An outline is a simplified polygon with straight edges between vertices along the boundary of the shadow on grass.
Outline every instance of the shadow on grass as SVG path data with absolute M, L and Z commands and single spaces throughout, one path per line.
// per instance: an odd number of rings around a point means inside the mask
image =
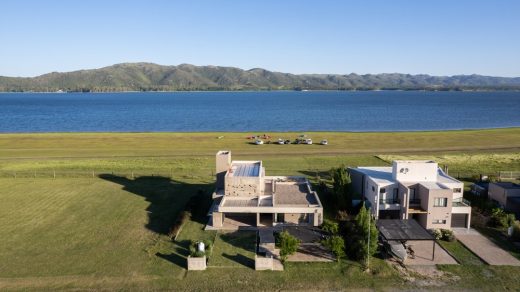
M 121 176 L 109 174 L 100 174 L 99 178 L 121 185 L 124 190 L 139 196 L 145 198 L 149 205 L 146 209 L 148 216 L 148 221 L 145 227 L 155 233 L 167 235 L 172 227 L 179 213 L 184 210 L 189 210 L 192 214 L 191 220 L 204 224 L 207 223 L 207 218 L 206 213 L 211 203 L 211 191 L 214 184 L 194 184 L 170 179 L 169 177 L 155 176 L 144 176 L 131 179 Z
M 255 269 L 255 263 L 254 259 L 248 257 L 241 254 L 232 255 L 225 253 L 221 255 L 222 256 L 229 259 L 234 261 L 246 267 Z

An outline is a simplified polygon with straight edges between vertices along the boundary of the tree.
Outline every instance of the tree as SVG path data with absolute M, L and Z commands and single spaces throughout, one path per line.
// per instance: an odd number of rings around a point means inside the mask
M 340 258 L 345 256 L 345 244 L 344 240 L 341 236 L 337 235 L 332 235 L 334 236 L 330 236 L 323 241 L 323 245 L 333 252 L 335 255 L 338 262 L 340 261 Z
M 346 171 L 344 166 L 339 167 L 331 169 L 331 175 L 333 182 L 333 191 L 335 199 L 338 209 L 343 209 L 352 210 L 352 196 L 350 190 L 350 185 L 351 181 L 349 176 Z
M 332 235 L 337 235 L 339 231 L 339 227 L 338 223 L 327 219 L 325 219 L 321 227 L 322 230 Z
M 363 203 L 359 212 L 354 221 L 354 229 L 355 233 L 354 248 L 359 259 L 367 261 L 369 257 L 373 255 L 377 252 L 378 240 L 378 231 L 375 225 L 375 221 L 370 217 L 372 216 L 368 210 Z
M 300 242 L 297 238 L 291 235 L 286 231 L 284 231 L 279 234 L 280 246 L 280 255 L 282 262 L 286 262 L 285 261 L 289 255 L 294 254 L 297 250 L 299 246 Z

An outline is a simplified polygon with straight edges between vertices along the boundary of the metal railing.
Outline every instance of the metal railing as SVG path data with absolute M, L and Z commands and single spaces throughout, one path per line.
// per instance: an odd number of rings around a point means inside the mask
M 471 202 L 470 201 L 466 199 L 461 197 L 461 198 L 454 199 L 452 204 L 456 207 L 460 207 L 471 206 Z
M 400 203 L 399 199 L 389 198 L 380 198 L 379 200 L 379 204 L 398 204 Z

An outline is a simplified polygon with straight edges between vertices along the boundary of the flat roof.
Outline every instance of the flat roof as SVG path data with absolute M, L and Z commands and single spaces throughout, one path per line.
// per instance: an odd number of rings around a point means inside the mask
M 275 187 L 275 191 L 274 200 L 275 205 L 317 205 L 318 203 L 314 193 L 310 192 L 306 183 L 276 183 Z
M 230 199 L 226 198 L 223 203 L 224 208 L 225 207 L 254 207 L 258 206 L 258 198 L 236 198 Z
M 233 161 L 231 167 L 230 174 L 231 176 L 244 177 L 256 177 L 260 176 L 261 162 L 257 161 L 245 162 L 237 162 Z
M 359 167 L 355 168 L 350 169 L 364 174 L 368 176 L 374 180 L 378 183 L 385 184 L 392 184 L 396 182 L 392 177 L 392 167 Z
M 391 184 L 397 181 L 393 179 L 392 172 L 392 167 L 359 167 L 350 169 L 364 174 L 368 176 L 372 179 L 379 184 Z M 459 183 L 461 182 L 451 177 L 445 173 L 441 169 L 437 169 L 437 174 L 436 181 L 431 182 L 446 183 Z M 413 181 L 404 182 L 408 184 L 413 184 Z
M 434 240 L 434 238 L 425 228 L 418 224 L 418 222 L 413 219 L 399 220 L 401 219 L 380 219 L 375 223 L 378 229 L 382 236 L 387 240 L 405 241 L 408 240 Z
M 429 182 L 421 182 L 420 185 L 421 185 L 428 189 L 448 189 L 447 187 L 443 185 L 436 182 L 432 182 L 428 181 Z

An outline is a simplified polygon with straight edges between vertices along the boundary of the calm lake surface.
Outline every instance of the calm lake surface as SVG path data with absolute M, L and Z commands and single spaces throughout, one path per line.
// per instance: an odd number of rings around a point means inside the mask
M 520 92 L 440 92 L 368 91 L 364 92 L 318 91 L 301 92 L 289 91 L 268 92 L 184 92 L 162 93 L 68 93 L 64 94 L 34 93 L 0 93 L 0 132 L 104 132 L 108 131 L 125 132 L 166 131 L 195 132 L 213 131 L 398 131 L 491 128 L 520 126 Z

